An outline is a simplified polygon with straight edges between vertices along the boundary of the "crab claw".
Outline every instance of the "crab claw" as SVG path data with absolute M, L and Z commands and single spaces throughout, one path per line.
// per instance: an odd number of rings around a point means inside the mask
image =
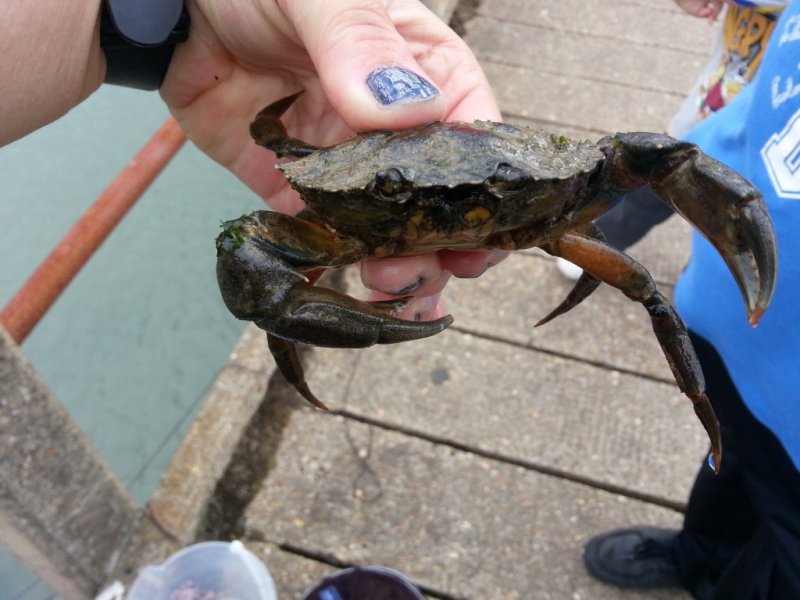
M 756 188 L 732 169 L 701 152 L 696 145 L 676 140 L 666 135 L 631 133 L 618 135 L 611 139 L 609 159 L 613 178 L 624 188 L 649 185 L 655 194 L 693 225 L 717 249 L 735 278 L 746 304 L 749 322 L 755 327 L 769 303 L 774 292 L 777 264 L 776 244 L 773 227 L 763 198 Z
M 251 321 L 267 332 L 269 349 L 285 378 L 311 403 L 320 408 L 326 407 L 307 387 L 295 342 L 325 347 L 358 348 L 420 339 L 440 333 L 453 322 L 450 315 L 434 320 L 417 322 L 399 319 L 395 315 L 409 305 L 409 297 L 377 302 L 364 302 L 332 289 L 314 286 L 322 269 L 352 264 L 363 257 L 365 251 L 361 243 L 299 218 L 268 211 L 257 211 L 249 215 L 223 224 L 223 231 L 217 239 L 217 278 L 223 301 L 235 317 Z

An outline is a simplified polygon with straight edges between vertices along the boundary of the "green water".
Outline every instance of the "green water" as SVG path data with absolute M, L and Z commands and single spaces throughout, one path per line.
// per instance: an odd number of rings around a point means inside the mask
M 144 503 L 158 482 L 192 416 L 243 328 L 227 313 L 219 297 L 214 278 L 214 245 L 220 221 L 263 206 L 262 202 L 226 171 L 188 143 L 93 257 L 23 345 L 26 354 L 139 503 Z M 0 239 L 0 305 L 4 305 L 56 243 L 169 114 L 157 94 L 106 86 L 62 119 L 0 150 L 0 219 L 4 230 Z M 38 600 L 52 597 L 52 593 L 0 547 L 0 600 Z

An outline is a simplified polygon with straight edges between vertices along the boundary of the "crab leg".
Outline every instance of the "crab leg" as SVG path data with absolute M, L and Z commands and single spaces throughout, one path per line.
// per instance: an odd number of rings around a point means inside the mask
M 774 291 L 777 263 L 776 244 L 772 224 L 761 195 L 749 182 L 721 163 L 702 153 L 695 145 L 665 136 L 631 133 L 618 135 L 609 140 L 606 176 L 608 185 L 620 189 L 630 189 L 649 184 L 654 193 L 700 231 L 719 252 L 734 276 L 745 301 L 750 325 L 756 325 L 767 306 Z
M 288 97 L 283 98 L 269 105 L 259 112 L 250 126 L 250 133 L 256 143 L 274 152 L 278 158 L 288 156 L 299 157 L 306 156 L 319 148 L 295 138 L 289 137 L 285 128 L 279 117 L 286 111 L 303 92 L 303 90 Z
M 354 263 L 366 253 L 362 245 L 302 219 L 268 211 L 258 211 L 250 215 L 225 223 L 217 242 L 217 279 L 226 306 L 237 318 L 251 321 L 269 334 L 268 344 L 282 373 L 302 395 L 318 406 L 324 406 L 307 388 L 294 342 L 326 347 L 366 347 L 375 344 L 394 343 L 427 337 L 440 332 L 451 324 L 453 317 L 447 316 L 433 321 L 417 322 L 398 319 L 394 315 L 408 304 L 409 298 L 377 302 L 364 302 L 331 289 L 314 286 L 321 267 L 338 267 Z
M 644 305 L 650 316 L 654 332 L 665 355 L 679 388 L 692 401 L 695 412 L 710 438 L 715 471 L 719 469 L 721 461 L 721 439 L 718 422 L 710 402 L 705 393 L 705 381 L 699 361 L 684 324 L 667 299 L 658 291 L 652 278 L 645 268 L 628 256 L 596 239 L 570 233 L 555 241 L 541 246 L 547 253 L 565 258 L 589 272 L 603 282 L 622 291 L 629 298 Z
M 547 315 L 538 321 L 534 326 L 538 327 L 567 312 L 576 306 L 585 299 L 600 285 L 601 281 L 588 271 L 584 270 L 564 300 L 554 309 Z M 583 226 L 584 231 L 582 233 L 589 237 L 597 240 L 601 242 L 605 241 L 602 231 L 591 222 Z M 580 235 L 577 231 L 574 235 Z
M 279 370 L 286 380 L 290 384 L 308 401 L 318 408 L 327 410 L 327 406 L 314 395 L 305 380 L 303 367 L 296 344 L 267 332 L 266 336 L 268 347 Z M 398 314 L 404 310 L 411 298 L 407 297 L 401 299 L 371 302 L 369 303 L 375 310 L 384 311 L 388 315 Z M 324 270 L 319 270 L 309 273 L 309 283 L 315 283 L 324 272 Z

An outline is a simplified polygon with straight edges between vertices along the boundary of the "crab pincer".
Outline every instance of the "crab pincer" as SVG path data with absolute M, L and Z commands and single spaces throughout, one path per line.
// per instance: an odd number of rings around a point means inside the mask
M 340 238 L 332 232 L 303 219 L 269 211 L 257 211 L 249 215 L 223 223 L 223 231 L 217 238 L 217 280 L 226 306 L 237 318 L 250 320 L 268 332 L 268 346 L 284 376 L 311 403 L 320 408 L 326 407 L 308 388 L 294 343 L 300 343 L 324 347 L 361 347 L 420 339 L 440 332 L 452 323 L 452 317 L 446 316 L 430 322 L 407 321 L 394 317 L 408 304 L 409 298 L 374 302 L 360 301 L 331 289 L 314 285 L 322 267 L 328 268 L 351 264 L 365 255 L 363 246 L 355 240 Z
M 737 283 L 744 298 L 750 324 L 756 326 L 768 305 L 774 292 L 777 264 L 777 252 L 773 226 L 760 192 L 749 182 L 724 164 L 702 153 L 696 145 L 661 135 L 637 133 L 633 134 L 619 134 L 611 140 L 607 163 L 619 178 L 620 173 L 638 174 L 640 185 L 649 185 L 655 194 L 685 219 L 715 247 L 727 264 Z
M 744 297 L 749 322 L 755 327 L 774 293 L 777 262 L 774 232 L 761 195 L 751 184 L 726 166 L 702 153 L 695 145 L 662 135 L 634 133 L 608 137 L 600 188 L 618 193 L 647 186 L 706 237 L 725 260 Z M 691 400 L 696 414 L 706 430 L 712 445 L 711 461 L 716 472 L 720 469 L 722 449 L 719 425 L 705 390 L 702 369 L 684 324 L 667 299 L 658 291 L 652 278 L 645 268 L 627 255 L 604 244 L 598 236 L 575 231 L 543 246 L 545 250 L 568 259 L 604 282 L 619 289 L 631 299 L 644 305 L 650 316 L 653 329 L 679 387 Z M 573 305 L 568 299 L 554 313 L 560 314 Z

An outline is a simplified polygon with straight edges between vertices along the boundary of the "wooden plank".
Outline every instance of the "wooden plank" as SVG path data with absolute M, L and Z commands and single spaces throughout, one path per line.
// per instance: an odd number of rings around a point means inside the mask
M 450 330 L 432 338 L 409 343 L 350 351 L 315 351 L 308 381 L 330 407 L 432 438 L 444 440 L 475 451 L 527 463 L 602 487 L 615 486 L 632 495 L 652 496 L 676 506 L 685 503 L 688 489 L 706 452 L 708 440 L 690 404 L 674 384 L 657 382 L 545 353 L 532 351 Z M 345 365 L 355 366 L 348 377 L 341 377 Z
M 681 518 L 677 513 L 580 485 L 393 432 L 309 410 L 297 413 L 286 433 L 285 443 L 304 452 L 282 452 L 266 484 L 247 512 L 247 519 L 259 527 L 258 537 L 270 543 L 301 548 L 310 555 L 325 556 L 344 564 L 381 564 L 399 570 L 440 597 L 469 598 L 591 598 L 599 600 L 619 599 L 619 591 L 589 579 L 580 561 L 583 544 L 592 533 L 635 522 L 677 528 Z M 650 599 L 684 598 L 680 592 L 647 592 Z
M 522 68 L 533 73 L 530 77 L 535 78 L 537 74 L 553 74 L 582 80 L 589 90 L 595 82 L 605 82 L 664 93 L 679 99 L 686 94 L 703 62 L 696 54 L 681 49 L 661 48 L 656 52 L 642 45 L 604 37 L 590 36 L 581 32 L 561 31 L 483 17 L 470 22 L 469 44 L 480 60 Z M 684 65 L 682 69 L 674 69 L 675 64 Z M 617 98 L 616 102 L 624 102 L 624 98 Z
M 479 16 L 557 31 L 581 33 L 587 37 L 606 38 L 613 44 L 631 43 L 651 47 L 650 55 L 654 55 L 662 49 L 668 49 L 693 52 L 696 60 L 704 61 L 709 56 L 720 25 L 709 26 L 707 21 L 687 15 L 672 3 L 659 0 L 565 0 L 542 2 L 532 2 L 528 0 L 483 0 L 478 8 Z M 693 65 L 680 64 L 677 70 L 687 71 L 689 76 L 696 74 Z
M 655 91 L 631 88 L 622 83 L 592 81 L 556 74 L 542 73 L 534 75 L 530 70 L 483 60 L 482 65 L 496 96 L 499 105 L 504 114 L 534 119 L 547 124 L 548 130 L 561 126 L 599 132 L 603 134 L 621 131 L 665 131 L 669 121 L 680 105 L 682 98 Z

